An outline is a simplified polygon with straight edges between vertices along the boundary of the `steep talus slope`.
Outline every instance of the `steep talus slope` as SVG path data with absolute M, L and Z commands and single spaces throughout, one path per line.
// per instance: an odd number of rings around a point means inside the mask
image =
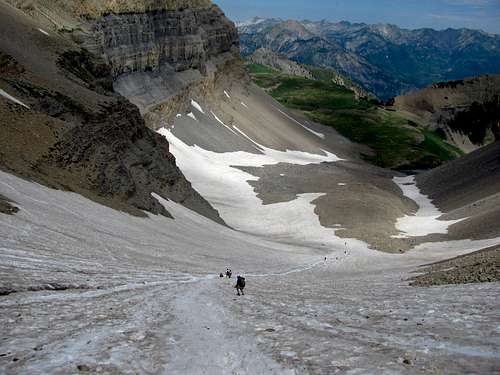
M 22 12 L 2 2 L 0 6 L 1 28 L 0 46 L 1 56 L 1 89 L 25 105 L 21 105 L 4 97 L 0 99 L 1 120 L 0 157 L 2 168 L 54 187 L 75 191 L 102 203 L 141 215 L 143 210 L 159 213 L 168 214 L 162 205 L 150 195 L 154 192 L 181 203 L 220 222 L 219 216 L 201 196 L 193 190 L 178 168 L 165 140 L 147 128 L 137 108 L 121 96 L 112 91 L 112 77 L 110 68 L 105 62 L 83 50 L 66 37 L 51 29 L 43 30 L 36 19 L 30 19 Z
M 410 30 L 402 29 L 394 25 L 381 24 L 377 25 L 355 24 L 347 22 L 311 21 L 290 22 L 277 19 L 259 19 L 240 24 L 242 50 L 245 55 L 249 55 L 258 48 L 265 47 L 286 55 L 296 61 L 324 67 L 334 68 L 383 100 L 405 93 L 413 89 L 424 87 L 434 82 L 453 80 L 488 74 L 496 74 L 500 72 L 500 37 L 480 31 L 464 29 L 455 30 L 451 29 L 439 31 L 428 29 Z M 298 24 L 305 31 L 297 34 Z
M 472 204 L 494 195 L 500 193 L 500 142 L 496 142 L 471 153 L 461 158 L 433 170 L 418 175 L 417 179 L 424 192 L 429 195 L 438 205 L 447 211 L 454 210 L 467 205 Z
M 417 180 L 424 193 L 429 195 L 435 204 L 445 212 L 447 218 L 465 218 L 463 221 L 451 227 L 450 236 L 457 238 L 466 238 L 495 237 L 500 235 L 500 141 L 492 144 L 475 151 L 461 158 L 430 171 L 417 176 Z
M 448 82 L 436 83 L 427 88 L 413 92 L 403 96 L 395 97 L 393 106 L 395 109 L 416 114 L 426 127 L 433 129 L 442 129 L 446 134 L 449 141 L 460 147 L 463 151 L 468 152 L 484 145 L 500 139 L 500 75 L 493 75 Z

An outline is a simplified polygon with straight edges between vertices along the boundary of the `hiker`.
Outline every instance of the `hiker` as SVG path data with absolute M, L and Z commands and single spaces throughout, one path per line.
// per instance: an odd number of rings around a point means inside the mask
M 235 286 L 233 287 L 236 288 L 238 296 L 240 296 L 240 291 L 242 296 L 243 294 L 244 296 L 244 289 L 246 284 L 245 282 L 245 278 L 241 276 L 237 276 L 237 281 Z
M 228 275 L 227 275 L 229 279 L 232 277 L 232 271 L 230 268 L 228 271 Z
M 224 277 L 223 273 L 220 273 L 219 277 L 222 278 Z

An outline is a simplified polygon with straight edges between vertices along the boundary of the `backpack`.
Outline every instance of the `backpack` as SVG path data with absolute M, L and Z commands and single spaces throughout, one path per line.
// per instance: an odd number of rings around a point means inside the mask
M 244 288 L 246 284 L 245 282 L 245 278 L 243 277 L 239 277 L 238 283 L 241 288 Z

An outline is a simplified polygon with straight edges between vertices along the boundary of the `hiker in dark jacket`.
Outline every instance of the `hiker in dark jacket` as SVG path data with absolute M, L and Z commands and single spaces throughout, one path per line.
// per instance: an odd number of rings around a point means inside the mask
M 245 282 L 245 278 L 241 276 L 237 276 L 237 281 L 235 286 L 233 287 L 236 288 L 239 297 L 241 291 L 241 295 L 244 295 L 244 289 L 246 284 Z

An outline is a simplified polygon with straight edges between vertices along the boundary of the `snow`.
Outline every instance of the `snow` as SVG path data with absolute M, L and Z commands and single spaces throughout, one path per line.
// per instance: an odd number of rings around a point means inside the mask
M 181 118 L 182 116 L 182 114 L 178 114 L 177 113 L 176 118 Z
M 191 105 L 200 112 L 204 114 L 205 114 L 204 110 L 202 108 L 197 102 L 192 99 L 191 101 Z
M 229 99 L 231 98 L 227 91 L 225 89 L 224 92 L 225 96 Z
M 345 186 L 348 184 L 344 183 L 339 183 L 336 185 L 341 186 Z
M 8 373 L 76 373 L 78 365 L 86 365 L 91 373 L 147 373 L 233 375 L 307 373 L 304 368 L 333 369 L 340 367 L 351 373 L 410 373 L 400 360 L 408 353 L 417 358 L 422 368 L 435 368 L 438 373 L 484 373 L 498 365 L 500 343 L 497 330 L 498 283 L 447 287 L 411 288 L 406 281 L 417 264 L 498 243 L 500 239 L 423 245 L 405 255 L 392 255 L 371 251 L 362 254 L 348 239 L 349 255 L 336 254 L 324 262 L 323 254 L 299 245 L 305 241 L 281 243 L 282 238 L 271 241 L 219 225 L 177 204 L 154 195 L 173 216 L 174 220 L 159 216 L 136 217 L 100 205 L 74 193 L 54 190 L 0 171 L 0 194 L 13 200 L 20 209 L 16 216 L 0 215 L 0 280 L 15 287 L 55 283 L 75 285 L 64 291 L 21 292 L 0 297 L 2 335 L 0 353 L 11 353 L 1 359 L 2 370 Z M 229 172 L 228 179 L 234 179 L 234 189 L 225 197 L 229 203 L 241 194 L 245 200 L 260 206 L 242 182 L 251 175 L 239 175 L 236 168 L 226 167 L 226 159 L 236 156 L 235 163 L 251 156 L 249 164 L 258 165 L 276 158 L 305 163 L 334 158 L 330 155 L 270 151 L 261 145 L 263 154 L 229 153 L 218 158 L 205 150 L 191 162 L 195 164 L 203 158 L 216 163 L 214 172 Z M 301 233 L 307 236 L 334 236 L 333 229 L 322 233 L 310 202 L 315 196 L 299 196 L 292 205 L 269 205 L 291 221 L 289 230 L 295 231 L 305 216 L 314 222 L 311 233 Z M 231 281 L 215 277 L 228 265 L 247 276 L 246 295 L 237 299 Z M 344 250 L 344 240 L 336 244 L 328 241 L 327 251 Z M 187 155 L 199 148 L 174 144 L 177 157 L 185 146 Z M 267 215 L 274 215 L 252 207 L 250 212 Z M 205 160 L 199 169 L 207 167 Z
M 233 129 L 232 129 L 223 122 L 212 110 L 211 113 L 217 121 L 221 124 L 228 130 L 234 134 L 237 135 Z
M 227 314 L 223 305 L 214 301 L 220 298 L 216 280 L 202 282 L 198 288 L 189 288 L 175 301 L 174 308 L 175 314 L 182 318 L 175 327 L 172 335 L 173 341 L 172 361 L 166 366 L 165 373 L 175 375 L 198 375 L 269 374 L 277 374 L 292 375 L 297 373 L 293 370 L 286 370 L 279 365 L 271 358 L 261 353 L 255 342 L 245 335 L 237 335 L 237 328 L 241 323 L 231 314 Z M 195 353 L 204 353 L 203 356 L 192 355 Z
M 198 121 L 196 117 L 193 112 L 191 112 L 186 115 L 196 121 Z
M 261 23 L 265 21 L 265 19 L 263 18 L 256 17 L 252 19 L 242 22 L 236 23 L 237 28 L 249 26 L 256 25 Z
M 364 242 L 336 237 L 340 224 L 328 229 L 321 226 L 313 204 L 322 194 L 300 194 L 290 202 L 264 205 L 248 182 L 259 178 L 237 168 L 284 164 L 306 165 L 341 161 L 333 152 L 278 151 L 258 143 L 237 127 L 230 128 L 211 112 L 217 122 L 252 142 L 260 153 L 236 152 L 218 153 L 187 144 L 165 127 L 158 131 L 168 140 L 178 165 L 196 189 L 214 205 L 232 229 L 218 224 L 178 204 L 153 194 L 174 219 L 156 215 L 136 217 L 98 204 L 74 193 L 54 190 L 0 171 L 0 194 L 12 200 L 21 210 L 13 216 L 0 214 L 0 285 L 11 285 L 17 292 L 0 298 L 1 353 L 12 353 L 0 359 L 0 365 L 6 373 L 77 373 L 77 365 L 86 365 L 91 373 L 148 373 L 224 375 L 330 373 L 416 373 L 429 368 L 438 373 L 489 373 L 500 361 L 498 326 L 498 283 L 422 288 L 407 286 L 416 266 L 499 244 L 500 238 L 475 241 L 470 240 L 423 244 L 403 255 L 381 253 L 368 249 Z M 430 230 L 441 214 L 421 192 L 412 178 L 394 179 L 405 195 L 419 204 L 417 215 Z M 216 277 L 227 266 L 248 278 L 245 297 L 235 297 L 233 281 Z M 413 215 L 401 224 L 411 234 L 417 230 Z M 47 290 L 26 293 L 26 287 L 45 285 Z M 48 290 L 55 284 L 69 285 L 68 291 Z M 409 355 L 416 367 L 404 366 L 401 361 Z
M 17 104 L 18 104 L 28 109 L 30 109 L 31 108 L 19 100 L 14 97 L 10 95 L 6 92 L 4 90 L 0 89 L 0 95 L 12 101 Z
M 431 234 L 447 234 L 449 226 L 466 219 L 452 220 L 438 220 L 442 215 L 438 208 L 434 206 L 428 196 L 422 194 L 416 185 L 415 176 L 407 176 L 405 177 L 394 177 L 393 181 L 402 190 L 404 195 L 414 201 L 418 206 L 417 212 L 413 215 L 407 215 L 397 219 L 396 228 L 403 233 L 392 237 L 395 238 L 403 238 L 423 236 Z
M 317 132 L 304 125 L 286 113 L 278 108 L 275 107 L 278 111 L 286 117 L 294 122 L 299 125 L 306 130 L 311 133 L 322 139 L 325 139 L 325 135 L 323 133 Z
M 40 28 L 38 28 L 38 32 L 39 31 L 43 34 L 47 36 L 49 36 L 49 33 L 48 33 L 42 29 Z
M 258 178 L 233 166 L 259 167 L 283 163 L 299 165 L 317 164 L 325 162 L 335 162 L 341 160 L 334 154 L 324 151 L 320 154 L 314 154 L 298 151 L 280 151 L 269 148 L 254 141 L 238 128 L 233 128 L 258 147 L 262 154 L 256 154 L 240 151 L 236 152 L 218 153 L 203 149 L 196 145 L 190 146 L 165 129 L 157 131 L 167 138 L 172 153 L 175 157 L 178 165 L 196 190 L 216 208 L 223 219 L 232 227 L 240 231 L 282 242 L 318 247 L 326 243 L 332 248 L 343 248 L 345 240 L 335 236 L 335 230 L 321 226 L 318 217 L 314 212 L 314 205 L 311 203 L 323 194 L 300 194 L 294 201 L 264 205 L 248 182 L 258 180 Z M 365 253 L 367 247 L 362 241 L 348 240 L 354 246 Z
M 249 107 L 242 101 L 241 100 L 241 105 L 248 109 Z

